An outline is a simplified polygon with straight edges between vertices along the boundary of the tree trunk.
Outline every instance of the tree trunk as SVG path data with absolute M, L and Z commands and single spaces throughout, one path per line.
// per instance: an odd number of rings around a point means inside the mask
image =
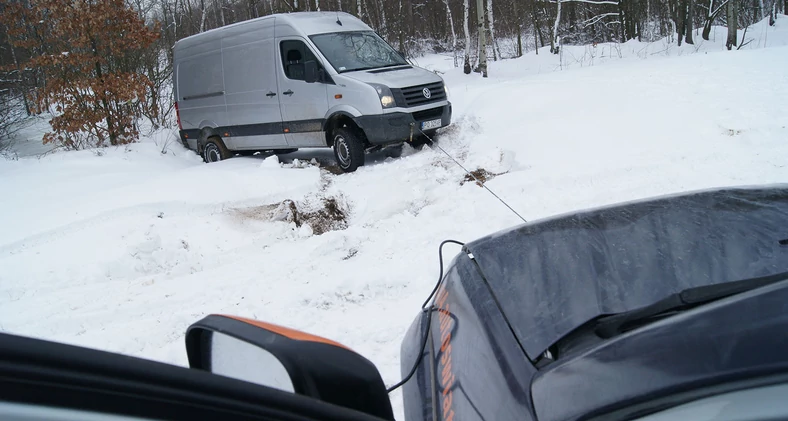
M 769 22 L 769 26 L 774 26 L 775 24 L 775 19 L 777 2 L 773 0 L 772 6 L 770 10 Z
M 726 15 L 728 28 L 726 46 L 728 50 L 732 50 L 732 46 L 737 46 L 737 9 L 735 0 L 729 0 L 727 4 L 727 11 Z
M 114 146 L 118 144 L 117 133 L 114 122 L 112 118 L 109 102 L 107 100 L 107 95 L 106 90 L 101 93 L 101 100 L 107 126 L 107 131 L 109 136 L 110 144 Z M 94 63 L 98 81 L 103 85 L 104 81 L 100 63 L 98 60 Z M 97 44 L 95 39 L 91 38 L 91 42 L 94 54 L 94 56 L 98 57 Z M 99 139 L 103 142 L 103 139 Z
M 485 79 L 488 76 L 487 71 L 486 42 L 485 38 L 484 17 L 484 7 L 483 0 L 477 0 L 477 15 L 478 25 L 479 47 L 479 71 Z
M 18 87 L 22 96 L 23 101 L 27 117 L 31 115 L 31 109 L 28 100 L 24 82 L 24 73 L 21 68 L 15 51 L 16 47 L 12 44 L 9 35 L 8 46 L 11 52 L 13 62 L 16 70 L 19 76 L 19 80 Z
M 204 32 L 206 16 L 207 15 L 205 6 L 204 1 L 205 0 L 201 0 L 201 16 L 199 32 Z
M 522 30 L 521 17 L 517 5 L 516 0 L 513 4 L 513 10 L 516 24 L 517 38 L 517 57 L 521 57 L 523 55 L 522 50 Z
M 561 16 L 561 8 L 562 0 L 556 0 L 557 7 L 556 16 L 552 33 L 551 40 L 550 52 L 554 54 L 558 54 L 559 46 L 559 41 L 558 34 L 559 24 Z
M 464 0 L 463 6 L 464 14 L 464 18 L 463 23 L 465 38 L 465 44 L 464 67 L 464 74 L 471 74 L 470 55 L 470 47 L 471 41 L 469 29 L 469 0 Z
M 676 29 L 678 46 L 681 46 L 684 39 L 686 28 L 686 15 L 687 9 L 686 4 L 687 0 L 679 0 L 676 4 L 675 14 L 676 18 Z
M 493 55 L 494 61 L 497 61 L 500 55 L 500 51 L 497 46 L 496 41 L 494 30 L 493 5 L 492 0 L 487 0 L 487 11 L 488 19 L 490 34 L 490 42 L 493 48 Z
M 403 52 L 405 51 L 404 32 L 402 27 L 404 23 L 404 19 L 398 19 L 398 33 L 399 51 Z M 398 16 L 402 17 L 403 7 L 402 0 L 398 0 L 398 13 L 397 11 Z
M 536 26 L 534 26 L 534 36 L 535 50 L 535 54 L 538 55 L 538 52 L 540 47 L 538 43 L 538 34 Z
M 385 6 L 381 0 L 378 4 L 380 5 L 380 6 L 382 25 L 386 32 L 386 34 L 389 34 L 388 25 L 387 19 L 386 16 Z
M 221 26 L 225 26 L 226 24 L 225 18 L 224 9 L 223 5 L 221 1 L 217 0 L 215 3 L 215 5 L 221 21 Z M 294 0 L 295 3 L 298 0 Z
M 448 24 L 451 30 L 452 42 L 452 50 L 454 61 L 454 67 L 458 67 L 457 41 L 456 31 L 455 30 L 450 6 L 448 0 L 443 0 L 446 7 Z
M 694 44 L 693 39 L 694 21 L 693 10 L 695 5 L 693 0 L 686 0 L 687 9 L 686 22 L 686 38 L 685 40 L 687 44 Z
M 704 28 L 702 34 L 702 38 L 708 41 L 713 21 L 715 19 L 715 15 L 713 13 L 713 8 L 714 0 L 709 0 L 709 4 L 706 19 L 704 24 Z

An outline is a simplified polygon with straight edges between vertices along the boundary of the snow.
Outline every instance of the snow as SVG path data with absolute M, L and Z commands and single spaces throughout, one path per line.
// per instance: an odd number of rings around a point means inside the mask
M 388 385 L 400 380 L 399 353 L 403 336 L 438 277 L 437 246 L 444 239 L 467 241 L 522 222 L 484 189 L 463 181 L 464 172 L 437 147 L 416 151 L 407 147 L 399 160 L 375 154 L 356 173 L 336 175 L 324 168 L 334 160 L 329 150 L 304 150 L 279 157 L 240 157 L 210 165 L 175 143 L 164 145 L 172 133 L 162 132 L 138 144 L 95 151 L 61 152 L 0 163 L 0 219 L 0 331 L 108 350 L 180 365 L 187 365 L 183 336 L 188 325 L 208 314 L 225 313 L 267 321 L 337 340 L 375 362 Z M 564 47 L 563 59 L 543 51 L 514 60 L 491 62 L 488 79 L 453 68 L 451 57 L 437 55 L 420 59 L 422 65 L 442 72 L 451 90 L 455 124 L 441 133 L 439 146 L 471 171 L 481 168 L 498 175 L 485 184 L 529 220 L 612 203 L 712 187 L 788 182 L 788 130 L 784 116 L 788 103 L 788 19 L 780 15 L 775 28 L 759 23 L 747 31 L 758 38 L 740 51 L 724 51 L 719 40 L 653 55 L 641 53 L 665 49 L 662 43 L 622 43 L 620 59 L 615 45 L 599 45 L 592 63 L 588 47 Z M 316 235 L 314 226 L 297 226 L 276 211 L 289 198 L 303 211 L 315 211 L 328 198 L 350 209 L 347 228 Z M 402 415 L 401 394 L 391 395 L 397 417 Z M 446 261 L 459 250 L 446 246 Z M 586 59 L 571 64 L 569 54 Z

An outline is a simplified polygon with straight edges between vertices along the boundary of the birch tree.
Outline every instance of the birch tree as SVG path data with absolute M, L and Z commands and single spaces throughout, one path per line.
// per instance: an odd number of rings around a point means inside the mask
M 451 32 L 452 46 L 452 50 L 454 62 L 454 67 L 458 67 L 457 39 L 456 32 L 454 28 L 454 24 L 451 9 L 448 0 L 443 0 L 443 2 L 446 7 L 447 16 L 448 24 L 450 28 Z
M 561 17 L 561 10 L 562 0 L 556 0 L 556 15 L 553 27 L 551 38 L 551 43 L 550 52 L 554 54 L 559 54 L 559 49 L 560 41 L 558 37 L 558 33 L 559 25 Z
M 500 55 L 500 51 L 497 46 L 496 41 L 494 29 L 493 6 L 493 0 L 487 0 L 487 12 L 488 22 L 490 34 L 490 42 L 493 47 L 493 57 L 496 62 Z
M 484 22 L 485 22 L 484 16 L 485 16 L 483 4 L 483 0 L 477 0 L 477 12 L 478 26 L 479 48 L 479 71 L 484 78 L 488 77 L 487 67 L 486 46 Z
M 463 23 L 465 38 L 464 70 L 465 74 L 471 74 L 470 53 L 470 49 L 471 41 L 469 29 L 469 15 L 470 7 L 469 0 L 463 0 L 463 4 L 464 16 Z

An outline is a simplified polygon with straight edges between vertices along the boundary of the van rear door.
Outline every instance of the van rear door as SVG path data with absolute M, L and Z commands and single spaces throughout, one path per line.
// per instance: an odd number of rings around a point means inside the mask
M 273 58 L 277 55 L 274 40 L 274 18 L 264 20 L 252 31 L 238 31 L 224 38 L 222 48 L 226 93 L 227 112 L 230 123 L 229 137 L 225 137 L 225 142 L 231 150 L 258 150 L 273 147 L 282 147 L 287 146 L 281 123 L 282 119 L 279 102 L 281 96 L 278 92 L 276 76 L 276 64 Z
M 304 62 L 312 60 L 316 61 L 319 68 L 325 68 L 303 38 L 297 36 L 277 37 L 277 73 L 281 111 L 283 119 L 283 126 L 288 144 L 294 147 L 327 146 L 326 139 L 323 130 L 323 121 L 328 110 L 327 85 L 321 82 L 309 83 L 305 81 Z

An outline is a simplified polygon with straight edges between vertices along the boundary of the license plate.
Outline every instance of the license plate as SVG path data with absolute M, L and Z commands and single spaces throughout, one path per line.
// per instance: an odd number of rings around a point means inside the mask
M 422 122 L 421 127 L 422 130 L 426 130 L 431 129 L 440 128 L 442 124 L 442 120 L 440 119 L 433 119 L 435 120 L 431 120 Z

